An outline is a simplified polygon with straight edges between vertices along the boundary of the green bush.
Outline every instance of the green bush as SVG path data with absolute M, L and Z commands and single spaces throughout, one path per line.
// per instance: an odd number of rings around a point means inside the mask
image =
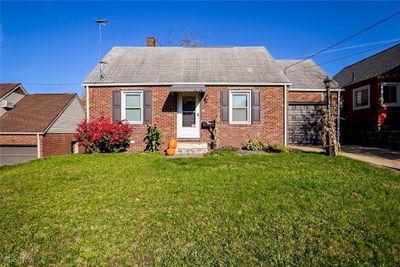
M 160 130 L 157 126 L 149 126 L 147 130 L 146 136 L 145 139 L 146 147 L 146 151 L 154 152 L 159 150 L 159 146 L 161 145 L 161 138 L 162 134 Z
M 289 152 L 290 150 L 289 148 L 281 144 L 276 144 L 272 145 L 269 145 L 265 147 L 265 151 L 267 152 L 274 153 Z
M 252 151 L 259 151 L 264 149 L 265 148 L 265 144 L 261 141 L 259 140 L 249 140 L 245 146 L 244 145 L 244 149 Z

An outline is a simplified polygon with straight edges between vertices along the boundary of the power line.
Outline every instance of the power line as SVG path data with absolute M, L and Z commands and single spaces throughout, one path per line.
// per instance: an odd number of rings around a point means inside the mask
M 339 41 L 315 53 L 309 56 L 302 60 L 290 65 L 286 67 L 285 67 L 284 71 L 286 74 L 286 70 L 291 67 L 300 63 L 306 60 L 319 55 L 320 54 L 349 40 L 350 39 L 355 37 L 379 25 L 386 21 L 387 21 L 400 14 L 400 11 L 397 11 L 397 12 L 389 16 L 384 18 L 373 24 Z
M 394 42 L 376 47 L 358 52 L 350 55 L 345 56 L 331 60 L 323 62 L 319 64 L 298 69 L 295 69 L 291 71 L 288 71 L 288 73 L 306 69 L 311 68 L 313 68 L 331 63 L 342 60 L 348 58 L 352 57 L 365 53 L 378 49 L 384 47 L 397 43 L 397 42 L 398 41 Z
M 395 42 L 400 41 L 400 38 L 396 38 L 396 39 L 385 40 L 373 42 L 357 44 L 355 45 L 344 47 L 336 49 L 328 50 L 324 52 L 320 53 L 322 54 L 320 55 L 330 53 L 347 50 L 351 49 L 358 48 L 375 45 L 380 44 L 392 43 Z M 286 59 L 301 59 L 308 56 L 313 55 L 311 54 L 305 54 L 305 55 L 290 57 Z

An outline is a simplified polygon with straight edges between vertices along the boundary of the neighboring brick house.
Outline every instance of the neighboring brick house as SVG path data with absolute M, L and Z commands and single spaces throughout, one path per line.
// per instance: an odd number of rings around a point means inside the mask
M 146 147 L 143 141 L 148 125 L 157 125 L 163 133 L 163 150 L 170 138 L 178 139 L 178 147 L 187 144 L 199 144 L 206 148 L 211 139 L 209 129 L 202 129 L 202 122 L 217 121 L 217 142 L 220 147 L 240 147 L 250 139 L 257 139 L 270 144 L 288 144 L 287 113 L 288 99 L 296 99 L 299 92 L 305 105 L 321 104 L 323 100 L 321 85 L 327 74 L 315 76 L 310 75 L 302 80 L 307 85 L 318 84 L 317 89 L 313 86 L 296 91 L 290 89 L 292 82 L 285 73 L 281 65 L 276 62 L 264 47 L 154 47 L 154 42 L 148 41 L 148 47 L 114 47 L 102 60 L 102 64 L 97 66 L 84 81 L 85 91 L 86 112 L 89 120 L 104 115 L 109 116 L 113 121 L 126 120 L 133 125 L 134 131 L 131 137 L 131 145 L 128 151 L 141 151 Z M 315 138 L 304 138 L 303 143 L 315 143 Z M 310 67 L 306 72 L 316 73 Z M 288 138 L 296 144 L 298 139 Z
M 73 135 L 75 131 L 77 123 L 85 118 L 84 110 L 81 102 L 76 94 L 28 94 L 21 84 L 0 84 L 0 91 L 1 95 L 0 100 L 2 106 L 0 120 L 0 165 L 13 164 L 37 158 L 66 154 L 77 151 L 77 146 Z
M 342 115 L 344 119 L 343 128 L 344 126 L 343 135 L 345 143 L 384 147 L 388 147 L 400 150 L 400 44 L 399 44 L 344 68 L 334 76 L 335 80 L 345 89 L 344 98 L 344 105 Z M 382 113 L 386 113 L 386 118 L 382 125 L 378 125 L 378 116 Z

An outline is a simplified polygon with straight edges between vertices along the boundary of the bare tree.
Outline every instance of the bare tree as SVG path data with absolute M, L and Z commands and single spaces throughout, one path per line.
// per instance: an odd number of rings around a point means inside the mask
M 197 47 L 201 46 L 201 42 L 199 37 L 198 36 L 197 32 L 194 30 L 191 31 L 182 37 L 181 42 L 181 46 L 184 47 Z
M 173 36 L 173 30 L 169 30 L 167 40 L 167 46 L 172 46 L 174 45 Z
M 191 31 L 184 35 L 181 39 L 180 46 L 185 47 L 197 47 L 201 46 L 201 42 L 199 36 L 195 30 L 191 30 Z M 162 40 L 159 33 L 157 36 L 156 41 L 159 46 L 165 46 L 163 45 L 169 46 L 173 46 L 177 45 L 174 40 L 173 34 L 173 30 L 169 30 L 166 41 L 162 41 Z

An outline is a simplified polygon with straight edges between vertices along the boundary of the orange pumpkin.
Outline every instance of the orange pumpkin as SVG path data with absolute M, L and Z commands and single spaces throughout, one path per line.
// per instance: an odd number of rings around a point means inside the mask
M 168 142 L 168 147 L 174 149 L 176 149 L 177 145 L 177 141 L 174 139 L 170 139 L 169 144 Z
M 166 152 L 167 155 L 169 156 L 173 156 L 175 153 L 175 149 L 169 148 L 168 148 Z

